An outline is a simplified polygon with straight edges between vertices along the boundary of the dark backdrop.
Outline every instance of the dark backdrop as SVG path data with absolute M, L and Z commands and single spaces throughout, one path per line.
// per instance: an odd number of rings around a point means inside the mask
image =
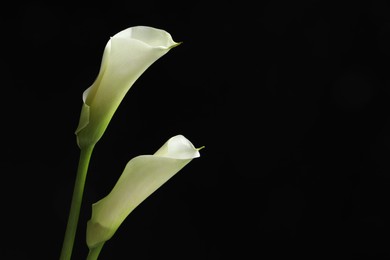
M 2 73 L 4 81 L 1 99 L 3 155 L 1 161 L 3 238 L 1 259 L 58 259 L 64 234 L 79 154 L 74 133 L 78 122 L 83 92 L 97 76 L 104 47 L 110 36 L 130 26 L 147 25 L 164 29 L 183 44 L 172 50 L 149 68 L 133 86 L 115 114 L 105 134 L 95 148 L 91 161 L 73 259 L 84 259 L 88 251 L 85 242 L 85 225 L 90 216 L 90 205 L 106 195 L 115 183 L 128 160 L 140 154 L 151 154 L 173 135 L 184 134 L 196 147 L 205 146 L 200 157 L 194 160 L 132 212 L 111 240 L 105 243 L 100 259 L 227 259 L 261 259 L 297 257 L 315 259 L 337 255 L 346 259 L 389 258 L 389 231 L 390 138 L 389 105 L 390 5 L 385 1 L 339 1 L 336 5 L 325 1 L 285 1 L 279 0 L 247 4 L 243 1 L 220 3 L 209 1 L 137 1 L 96 3 L 88 6 L 65 4 L 15 4 L 3 9 Z

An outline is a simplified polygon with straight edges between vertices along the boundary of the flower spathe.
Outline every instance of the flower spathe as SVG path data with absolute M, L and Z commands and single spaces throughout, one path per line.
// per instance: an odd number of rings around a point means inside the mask
M 125 95 L 134 83 L 148 67 L 165 54 L 172 48 L 179 44 L 173 40 L 170 34 L 163 30 L 146 26 L 135 26 L 126 29 L 112 36 L 106 45 L 103 54 L 100 70 L 96 79 L 90 87 L 83 92 L 83 104 L 80 117 L 79 124 L 75 132 L 77 136 L 77 142 L 80 148 L 96 144 L 102 136 L 115 112 Z
M 128 162 L 122 174 L 111 192 L 104 198 L 92 205 L 92 215 L 87 224 L 87 232 L 86 237 L 88 247 L 91 249 L 110 239 L 127 216 L 142 202 L 178 172 L 193 159 L 200 156 L 199 149 L 196 149 L 190 141 L 182 135 L 176 135 L 168 140 L 157 152 L 152 155 L 142 155 L 134 158 Z

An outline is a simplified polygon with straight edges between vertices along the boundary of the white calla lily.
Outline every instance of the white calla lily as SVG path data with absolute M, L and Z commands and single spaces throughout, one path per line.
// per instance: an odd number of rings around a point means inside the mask
M 179 171 L 193 159 L 200 156 L 199 149 L 196 149 L 191 142 L 182 135 L 178 135 L 169 139 L 157 152 L 152 155 L 143 155 L 136 157 L 129 161 L 116 184 L 110 193 L 92 206 L 92 215 L 87 224 L 87 235 L 86 233 L 87 244 L 90 249 L 100 246 L 106 241 L 110 239 L 125 219 L 137 206 Z
M 135 26 L 126 29 L 112 36 L 105 47 L 99 73 L 93 84 L 83 92 L 83 104 L 79 124 L 75 132 L 77 136 L 77 142 L 80 148 L 95 144 L 101 137 L 105 131 L 112 117 L 125 95 L 134 83 L 148 67 L 165 54 L 172 48 L 178 45 L 179 43 L 174 42 L 170 34 L 163 30 L 147 26 Z

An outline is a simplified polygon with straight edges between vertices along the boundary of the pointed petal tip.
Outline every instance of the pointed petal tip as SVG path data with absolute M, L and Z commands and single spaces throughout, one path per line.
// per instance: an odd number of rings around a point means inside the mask
M 175 48 L 176 47 L 182 44 L 184 42 L 176 42 L 172 45 L 171 45 L 169 49 Z
M 198 151 L 199 151 L 205 148 L 205 146 L 201 146 L 201 147 L 195 149 Z

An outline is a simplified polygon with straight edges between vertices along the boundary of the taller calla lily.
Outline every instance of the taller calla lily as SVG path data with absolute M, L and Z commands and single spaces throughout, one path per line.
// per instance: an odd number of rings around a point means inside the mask
M 87 225 L 87 231 L 86 236 L 88 247 L 92 250 L 98 247 L 101 247 L 104 242 L 110 239 L 127 216 L 141 203 L 149 196 L 178 172 L 193 159 L 199 157 L 199 149 L 196 149 L 191 142 L 182 135 L 178 135 L 171 138 L 156 152 L 152 155 L 144 155 L 138 156 L 129 161 L 116 184 L 110 193 L 92 206 L 92 215 Z
M 83 92 L 83 104 L 80 117 L 79 124 L 75 132 L 77 136 L 77 142 L 80 148 L 96 144 L 102 136 L 115 112 L 125 95 L 134 83 L 148 67 L 165 54 L 172 48 L 179 44 L 173 40 L 170 34 L 163 30 L 146 26 L 135 26 L 124 30 L 111 37 L 105 47 L 99 73 L 93 84 Z

